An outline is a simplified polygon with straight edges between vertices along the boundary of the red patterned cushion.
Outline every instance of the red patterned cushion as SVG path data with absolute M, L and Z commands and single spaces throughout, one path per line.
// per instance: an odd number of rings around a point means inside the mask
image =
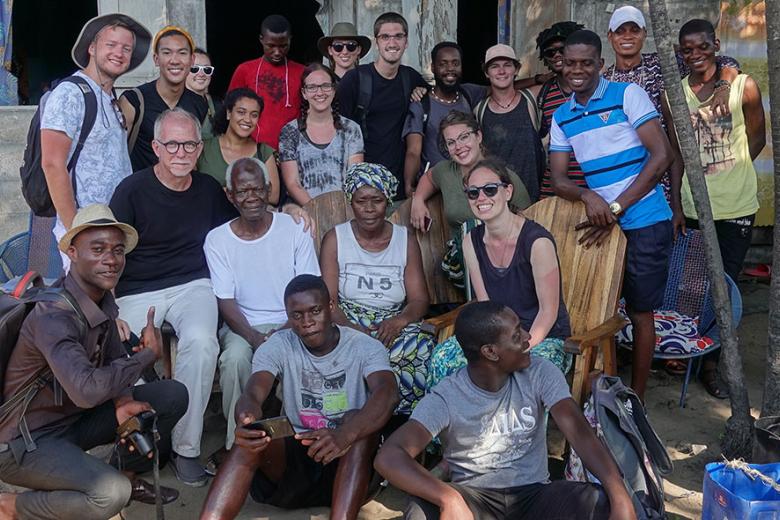
M 701 336 L 698 331 L 698 317 L 693 318 L 673 311 L 658 310 L 654 312 L 656 339 L 655 353 L 670 357 L 678 356 L 683 357 L 699 355 L 712 347 L 714 343 L 712 339 L 706 336 Z M 621 331 L 616 334 L 616 342 L 633 345 L 633 326 L 629 321 Z M 620 314 L 627 317 L 622 300 L 619 309 Z

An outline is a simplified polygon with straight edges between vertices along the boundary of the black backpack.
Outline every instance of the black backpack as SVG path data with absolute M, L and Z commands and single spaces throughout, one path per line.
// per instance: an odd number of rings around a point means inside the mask
M 45 287 L 39 274 L 31 270 L 23 276 L 11 293 L 0 293 L 0 395 L 4 388 L 6 371 L 13 351 L 17 343 L 22 324 L 38 302 L 48 302 L 65 301 L 73 308 L 86 332 L 86 320 L 75 299 L 63 288 Z M 48 365 L 35 374 L 12 396 L 1 395 L 0 414 L 0 422 L 12 414 L 18 414 L 20 432 L 25 442 L 27 452 L 36 449 L 36 445 L 31 436 L 24 416 L 28 406 L 40 389 L 49 384 L 54 385 L 55 404 L 62 405 L 62 390 L 54 378 L 51 370 Z
M 351 118 L 360 125 L 364 141 L 367 139 L 367 119 L 372 96 L 373 81 L 370 67 L 374 66 L 369 64 L 364 66 L 359 66 L 357 70 L 358 78 L 358 96 L 356 105 Z M 403 94 L 407 109 L 409 105 L 412 88 L 411 68 L 405 66 L 401 66 L 398 72 L 401 78 Z M 407 113 L 405 108 L 404 113 Z
M 54 217 L 56 213 L 49 191 L 42 166 L 41 157 L 41 142 L 40 131 L 41 115 L 50 92 L 47 92 L 41 99 L 38 107 L 31 121 L 27 136 L 26 146 L 20 171 L 22 186 L 22 193 L 26 201 L 35 215 L 41 217 Z M 71 178 L 74 198 L 76 194 L 76 175 L 74 170 L 84 144 L 94 125 L 97 114 L 97 98 L 86 79 L 77 76 L 69 76 L 60 81 L 76 84 L 80 89 L 84 97 L 85 109 L 84 118 L 76 147 L 67 165 L 67 169 Z

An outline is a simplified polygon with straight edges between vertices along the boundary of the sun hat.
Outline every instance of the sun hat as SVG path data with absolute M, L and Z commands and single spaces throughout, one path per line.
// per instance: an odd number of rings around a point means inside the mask
M 513 48 L 511 46 L 503 44 L 496 44 L 487 49 L 485 56 L 484 64 L 486 68 L 492 61 L 500 58 L 512 60 L 519 67 L 520 63 Z
M 371 47 L 371 41 L 368 37 L 357 34 L 357 30 L 354 24 L 347 22 L 339 22 L 332 27 L 330 35 L 319 38 L 317 46 L 321 54 L 326 57 L 329 57 L 328 48 L 334 40 L 353 40 L 357 41 L 361 48 L 360 58 L 364 57 L 369 51 Z
M 128 15 L 117 13 L 110 13 L 93 18 L 85 23 L 72 49 L 71 56 L 76 65 L 83 69 L 87 67 L 89 60 L 89 54 L 88 50 L 97 35 L 104 27 L 118 23 L 127 27 L 135 36 L 135 43 L 130 60 L 129 66 L 126 72 L 133 70 L 143 62 L 148 52 L 151 40 L 151 34 L 144 26 Z
M 138 242 L 138 235 L 136 230 L 132 226 L 117 221 L 112 211 L 108 206 L 101 204 L 92 204 L 79 209 L 75 216 L 71 227 L 60 240 L 58 244 L 60 251 L 66 253 L 74 237 L 84 230 L 95 227 L 107 227 L 109 226 L 118 228 L 125 234 L 125 253 L 131 252 L 136 246 Z
M 642 29 L 646 29 L 646 23 L 642 12 L 636 7 L 626 5 L 628 6 L 623 6 L 615 10 L 612 15 L 609 22 L 609 31 L 615 32 L 623 23 L 633 22 Z

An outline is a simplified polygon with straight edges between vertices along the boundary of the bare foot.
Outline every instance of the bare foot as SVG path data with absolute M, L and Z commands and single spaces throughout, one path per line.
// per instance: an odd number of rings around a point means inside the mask
M 0 520 L 16 520 L 17 518 L 15 505 L 17 494 L 13 493 L 0 493 Z

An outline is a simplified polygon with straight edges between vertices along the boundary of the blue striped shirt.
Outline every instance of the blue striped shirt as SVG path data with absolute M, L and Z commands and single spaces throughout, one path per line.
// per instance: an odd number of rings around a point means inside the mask
M 646 92 L 636 84 L 611 82 L 601 77 L 595 92 L 584 106 L 580 105 L 573 94 L 568 102 L 561 105 L 553 115 L 551 134 L 550 152 L 574 152 L 584 174 L 588 187 L 600 195 L 607 203 L 611 203 L 634 182 L 649 158 L 649 154 L 635 130 L 644 123 L 659 116 Z M 627 208 L 618 221 L 623 229 L 637 229 L 670 219 L 673 214 L 658 184 L 638 201 Z

